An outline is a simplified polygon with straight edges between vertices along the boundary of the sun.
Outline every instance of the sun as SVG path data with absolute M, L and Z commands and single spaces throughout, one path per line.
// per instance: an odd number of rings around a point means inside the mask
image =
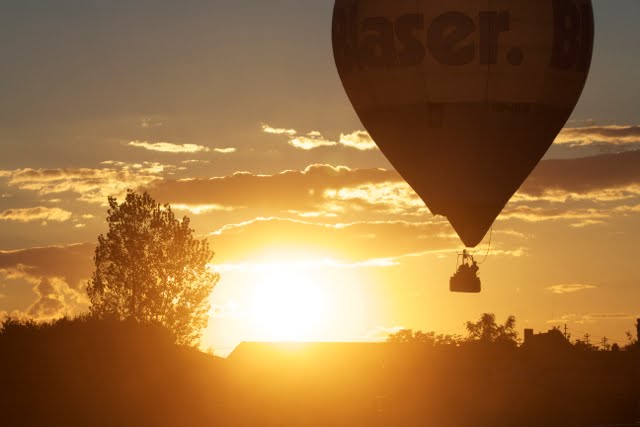
M 320 287 L 314 280 L 312 272 L 308 272 L 296 270 L 290 270 L 265 273 L 264 279 L 255 289 L 252 304 L 252 315 L 258 336 L 261 341 L 312 341 L 317 339 L 327 318 L 326 296 Z

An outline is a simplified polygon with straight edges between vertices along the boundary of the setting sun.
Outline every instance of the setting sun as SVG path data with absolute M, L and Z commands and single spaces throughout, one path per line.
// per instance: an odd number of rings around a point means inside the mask
M 264 281 L 255 288 L 251 309 L 251 314 L 259 339 L 266 341 L 307 341 L 316 339 L 322 325 L 328 314 L 326 297 L 309 273 L 293 270 L 281 270 L 279 271 L 266 273 Z

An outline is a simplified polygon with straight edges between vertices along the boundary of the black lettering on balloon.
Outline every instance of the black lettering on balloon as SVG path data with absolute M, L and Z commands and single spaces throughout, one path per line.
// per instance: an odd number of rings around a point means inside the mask
M 554 20 L 554 37 L 551 64 L 554 67 L 562 69 L 569 69 L 577 64 L 580 45 L 580 12 L 575 4 L 572 0 L 553 0 Z
M 365 19 L 362 25 L 362 31 L 366 34 L 359 47 L 360 51 L 360 61 L 363 66 L 375 68 L 381 68 L 385 67 L 390 68 L 396 65 L 395 35 L 393 23 L 388 19 L 381 17 L 373 17 Z
M 446 65 L 459 66 L 471 63 L 475 57 L 475 43 L 471 42 L 461 46 L 459 45 L 472 34 L 476 31 L 476 25 L 472 18 L 460 12 L 447 12 L 436 18 L 430 27 L 428 33 L 428 46 L 431 53 L 438 62 Z
M 577 61 L 577 70 L 581 72 L 586 72 L 589 70 L 591 63 L 593 51 L 594 29 L 594 19 L 592 6 L 586 3 L 582 5 L 581 10 L 582 30 L 581 45 Z
M 480 63 L 484 65 L 497 64 L 498 62 L 499 38 L 501 33 L 510 30 L 510 12 L 483 11 L 479 13 L 480 39 Z
M 415 66 L 420 64 L 424 59 L 426 53 L 424 47 L 420 41 L 416 36 L 415 32 L 424 28 L 424 16 L 420 14 L 407 14 L 398 18 L 396 22 L 396 34 L 398 39 L 402 46 L 402 50 L 398 54 L 398 63 L 402 66 Z

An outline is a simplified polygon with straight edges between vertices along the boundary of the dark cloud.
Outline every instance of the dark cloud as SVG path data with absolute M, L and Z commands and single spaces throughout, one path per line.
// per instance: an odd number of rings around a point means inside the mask
M 640 184 L 640 149 L 616 154 L 606 154 L 590 157 L 575 159 L 549 160 L 541 162 L 520 190 L 522 194 L 539 197 L 550 191 L 561 191 L 580 194 L 600 191 L 610 189 L 617 189 Z
M 106 161 L 102 163 L 108 167 L 101 168 L 72 168 L 38 169 L 27 168 L 8 171 L 0 171 L 0 179 L 6 179 L 9 187 L 21 190 L 36 192 L 42 196 L 60 195 L 68 192 L 76 194 L 80 200 L 95 203 L 105 203 L 108 196 L 121 195 L 129 188 L 145 185 L 160 178 L 160 174 L 175 167 L 152 162 L 145 162 L 137 164 L 111 161 Z
M 640 126 L 587 126 L 589 127 L 566 128 L 562 131 L 556 140 L 557 144 L 586 145 L 600 143 L 617 145 L 632 144 L 640 144 Z
M 325 193 L 329 190 L 337 190 L 347 187 L 356 187 L 368 184 L 377 184 L 402 181 L 397 172 L 380 169 L 352 169 L 345 167 L 334 167 L 326 165 L 311 165 L 303 171 L 286 171 L 273 175 L 256 175 L 246 172 L 241 172 L 225 177 L 176 181 L 156 182 L 147 189 L 158 201 L 180 204 L 203 205 L 217 205 L 231 207 L 242 207 L 299 210 L 313 209 L 326 202 Z
M 311 165 L 303 171 L 287 171 L 273 175 L 257 175 L 249 173 L 239 173 L 226 177 L 175 181 L 156 181 L 149 190 L 158 200 L 187 207 L 192 204 L 194 213 L 228 209 L 249 208 L 262 210 L 262 215 L 279 215 L 283 212 L 309 218 L 333 217 L 344 218 L 347 213 L 357 214 L 361 218 L 365 215 L 369 218 L 430 218 L 428 210 L 397 172 L 383 169 L 354 169 L 324 165 Z M 531 221 L 555 219 L 585 220 L 599 220 L 611 214 L 625 214 L 636 211 L 637 202 L 628 204 L 630 211 L 626 212 L 620 207 L 588 206 L 592 202 L 630 200 L 640 196 L 640 150 L 611 154 L 603 154 L 586 158 L 546 160 L 540 163 L 502 215 L 502 219 L 513 217 Z M 583 205 L 556 204 L 552 206 L 536 205 L 537 201 L 565 202 L 569 200 L 583 201 Z
M 64 296 L 54 285 L 51 279 L 43 278 L 34 288 L 34 290 L 37 295 L 37 299 L 28 309 L 26 314 L 33 319 L 41 320 L 50 319 L 63 316 L 70 311 L 65 301 Z
M 86 281 L 91 275 L 93 271 L 93 264 L 92 259 L 95 248 L 94 244 L 86 243 L 66 246 L 56 246 L 9 251 L 0 251 L 0 270 L 10 274 L 22 276 L 36 280 L 44 278 L 61 278 L 74 289 L 82 289 Z

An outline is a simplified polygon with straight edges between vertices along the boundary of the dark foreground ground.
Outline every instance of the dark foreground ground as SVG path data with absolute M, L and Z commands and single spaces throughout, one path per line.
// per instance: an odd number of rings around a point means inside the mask
M 430 348 L 423 345 L 343 343 L 339 344 L 243 344 L 226 360 L 173 345 L 165 332 L 152 328 L 93 324 L 80 327 L 70 325 L 53 330 L 5 331 L 0 338 L 0 426 L 334 426 L 440 426 L 444 427 L 501 426 L 588 426 L 635 422 L 638 408 L 638 352 L 595 352 L 470 345 L 459 347 Z

